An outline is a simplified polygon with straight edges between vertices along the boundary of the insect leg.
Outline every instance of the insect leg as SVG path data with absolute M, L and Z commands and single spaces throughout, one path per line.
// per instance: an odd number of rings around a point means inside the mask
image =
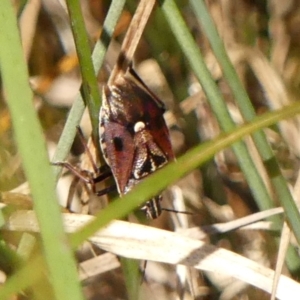
M 101 166 L 99 169 L 99 175 L 93 179 L 94 183 L 97 183 L 102 181 L 106 179 L 107 178 L 111 177 L 112 175 L 111 169 L 106 165 L 105 166 Z
M 93 179 L 90 172 L 89 172 L 85 170 L 79 170 L 75 167 L 69 163 L 67 162 L 55 162 L 50 164 L 52 164 L 52 165 L 64 167 L 74 174 L 77 177 L 84 182 L 90 184 L 94 184 Z
M 113 191 L 116 191 L 116 185 L 112 185 L 108 187 L 96 192 L 97 197 L 98 196 L 101 196 L 109 193 Z

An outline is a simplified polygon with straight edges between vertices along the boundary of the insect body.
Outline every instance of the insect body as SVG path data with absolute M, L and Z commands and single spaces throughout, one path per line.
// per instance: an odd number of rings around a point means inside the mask
M 105 160 L 111 169 L 117 185 L 120 195 L 125 194 L 148 175 L 152 173 L 174 159 L 174 155 L 172 149 L 169 137 L 169 133 L 163 117 L 164 109 L 164 105 L 145 85 L 132 68 L 129 68 L 125 75 L 117 77 L 113 84 L 107 85 L 103 90 L 103 101 L 100 113 L 100 144 Z M 160 204 L 161 198 L 161 194 L 150 200 L 141 208 L 146 214 L 147 218 L 157 218 L 161 212 Z

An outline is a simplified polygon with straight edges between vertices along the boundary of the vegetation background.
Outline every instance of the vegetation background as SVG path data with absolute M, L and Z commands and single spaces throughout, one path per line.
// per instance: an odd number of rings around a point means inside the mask
M 299 192 L 299 158 L 300 150 L 298 104 L 300 82 L 299 69 L 299 20 L 300 6 L 297 1 L 215 1 L 187 1 L 159 0 L 156 5 L 135 55 L 134 68 L 152 91 L 163 100 L 168 110 L 165 115 L 175 153 L 178 161 L 152 177 L 123 199 L 114 201 L 107 209 L 102 210 L 115 195 L 95 198 L 90 188 L 79 185 L 71 189 L 72 203 L 66 200 L 75 177 L 64 169 L 62 177 L 60 168 L 50 166 L 50 162 L 69 161 L 80 169 L 91 169 L 82 142 L 75 131 L 79 124 L 88 139 L 94 126 L 101 99 L 101 88 L 106 82 L 118 55 L 122 41 L 137 5 L 137 1 L 57 1 L 49 0 L 15 1 L 3 0 L 0 9 L 0 60 L 1 80 L 0 123 L 0 184 L 2 208 L 1 219 L 2 230 L 0 250 L 1 284 L 0 299 L 270 299 L 270 294 L 255 287 L 233 277 L 220 266 L 220 272 L 208 272 L 180 266 L 148 261 L 144 280 L 142 284 L 138 270 L 139 262 L 128 259 L 121 259 L 86 240 L 112 219 L 122 218 L 147 199 L 164 189 L 163 207 L 192 212 L 192 215 L 165 212 L 159 219 L 149 222 L 138 216 L 129 217 L 131 222 L 143 222 L 150 226 L 183 233 L 199 239 L 200 231 L 206 243 L 230 250 L 252 260 L 265 267 L 275 269 L 297 281 L 300 274 L 300 262 L 297 249 L 300 238 L 300 218 L 296 208 Z M 282 215 L 277 215 L 248 229 L 239 230 L 240 224 L 225 229 L 232 221 L 282 205 L 293 235 L 284 225 Z M 74 222 L 79 222 L 79 215 L 90 214 L 96 215 L 95 221 L 67 240 L 60 214 L 68 210 L 76 212 Z M 36 212 L 41 234 L 29 228 L 34 222 L 29 214 L 20 222 L 24 230 L 13 228 L 12 216 L 21 210 L 32 210 Z M 96 150 L 89 140 L 89 146 L 98 164 L 102 161 Z M 287 288 L 284 292 L 287 299 L 296 299 L 297 295 Z M 169 249 L 166 242 L 158 245 L 161 255 Z M 147 234 L 146 228 L 143 235 L 136 234 L 137 241 Z M 72 248 L 76 251 L 77 270 Z M 55 184 L 60 176 L 59 182 L 55 193 Z M 133 251 L 129 258 L 137 258 Z M 222 223 L 218 228 L 210 225 Z M 143 260 L 151 255 L 144 253 Z M 214 271 L 219 267 L 215 261 Z M 81 283 L 77 281 L 79 271 Z

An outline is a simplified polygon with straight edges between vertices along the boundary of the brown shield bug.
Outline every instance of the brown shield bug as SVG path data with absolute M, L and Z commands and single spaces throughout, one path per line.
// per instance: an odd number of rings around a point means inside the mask
M 130 66 L 125 73 L 116 77 L 114 81 L 103 88 L 102 106 L 100 112 L 100 145 L 106 162 L 110 168 L 115 179 L 120 195 L 126 194 L 130 190 L 147 176 L 165 165 L 170 161 L 174 160 L 174 156 L 171 145 L 167 126 L 163 117 L 164 110 L 164 104 L 153 94 Z M 153 219 L 158 217 L 161 213 L 160 203 L 162 196 L 158 195 L 144 204 L 140 209 L 145 212 L 147 217 Z

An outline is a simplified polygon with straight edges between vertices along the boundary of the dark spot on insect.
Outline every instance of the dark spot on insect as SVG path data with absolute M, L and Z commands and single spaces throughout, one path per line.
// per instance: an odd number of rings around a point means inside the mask
M 152 167 L 150 157 L 146 157 L 148 158 L 144 161 L 144 163 L 139 171 L 139 173 L 138 171 L 140 177 L 147 175 L 152 172 L 151 171 Z
M 163 156 L 157 155 L 153 155 L 152 157 L 154 164 L 157 168 L 163 165 L 167 162 L 166 158 Z
M 113 143 L 116 151 L 123 151 L 123 142 L 122 138 L 118 137 L 114 137 L 113 139 Z

